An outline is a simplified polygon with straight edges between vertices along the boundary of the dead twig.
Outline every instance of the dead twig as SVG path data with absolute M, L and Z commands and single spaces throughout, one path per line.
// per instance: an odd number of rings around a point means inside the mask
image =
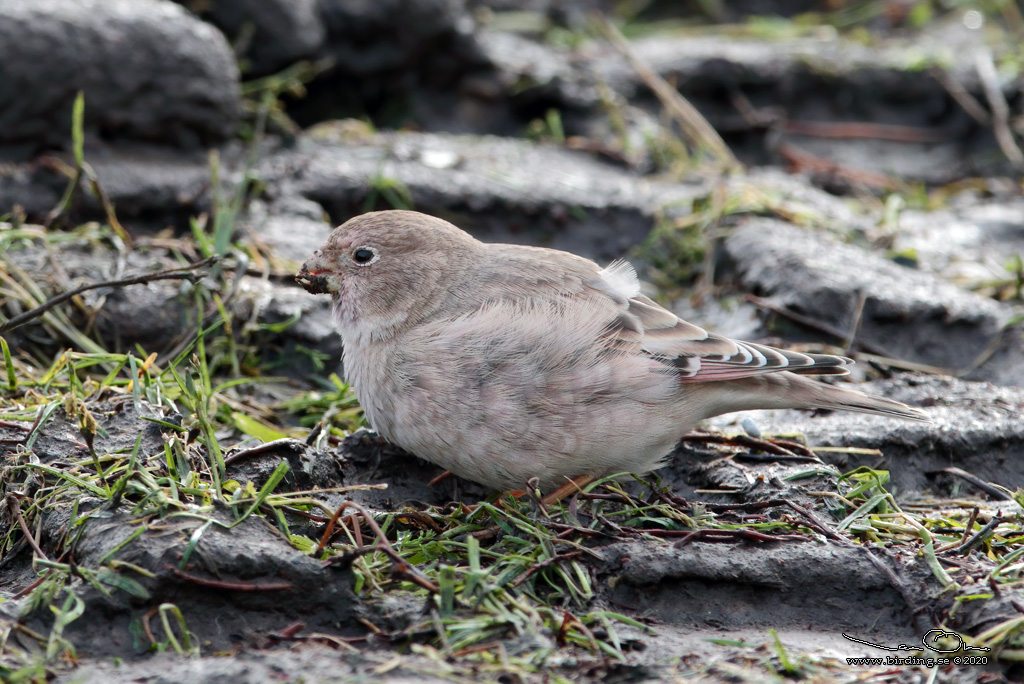
M 511 583 L 513 587 L 519 587 L 532 576 L 545 568 L 562 561 L 574 559 L 583 555 L 583 550 L 577 550 L 553 556 L 534 564 L 524 573 Z
M 810 527 L 824 536 L 833 540 L 841 540 L 843 537 L 830 528 L 827 523 L 823 521 L 812 511 L 791 501 L 782 501 L 787 506 L 799 514 Z
M 945 88 L 947 92 L 964 110 L 974 120 L 981 125 L 988 126 L 992 123 L 991 115 L 967 89 L 944 68 L 935 66 L 930 71 L 934 78 Z
M 790 508 L 801 516 L 810 528 L 831 540 L 841 541 L 843 537 L 813 512 L 796 503 L 783 499 L 771 499 L 767 501 L 757 501 L 740 504 L 702 504 L 715 513 L 724 513 L 732 511 L 748 512 L 783 507 Z M 692 508 L 689 503 L 673 494 L 659 491 L 658 499 L 677 507 L 688 509 Z
M 50 573 L 46 572 L 41 575 L 34 581 L 11 596 L 10 597 L 11 600 L 15 600 L 28 595 L 50 578 Z
M 619 29 L 600 13 L 595 13 L 595 21 L 612 45 L 624 56 L 647 86 L 658 98 L 692 143 L 699 147 L 707 148 L 717 159 L 724 170 L 742 170 L 743 166 L 716 131 L 690 102 L 686 99 L 662 77 L 636 55 Z
M 744 435 L 721 435 L 705 433 L 695 433 L 684 436 L 680 441 L 692 443 L 710 443 L 737 446 L 760 451 L 769 455 L 768 459 L 759 459 L 753 454 L 737 454 L 733 458 L 749 458 L 753 460 L 789 461 L 822 463 L 821 459 L 806 447 L 796 442 L 785 440 L 766 440 Z
M 431 488 L 436 486 L 453 475 L 452 471 L 446 470 L 434 477 L 427 483 L 427 487 L 431 487 Z
M 7 499 L 8 505 L 16 521 L 24 536 L 24 538 L 32 548 L 35 554 L 40 558 L 44 560 L 50 560 L 44 552 L 28 527 L 22 514 L 18 498 L 15 494 L 8 494 Z
M 298 621 L 290 624 L 278 632 L 271 632 L 266 636 L 271 643 L 270 645 L 275 645 L 280 642 L 293 640 L 297 637 L 298 633 L 305 629 L 305 622 Z
M 965 556 L 982 544 L 987 538 L 993 534 L 996 527 L 1005 520 L 1001 516 L 997 515 L 992 518 L 989 522 L 965 543 L 955 548 L 954 551 Z
M 594 633 L 578 618 L 567 610 L 563 609 L 563 614 L 560 626 L 555 636 L 557 645 L 564 647 L 569 643 L 567 638 L 570 628 L 574 628 L 580 633 L 589 641 L 591 652 L 596 654 L 601 652 L 598 642 Z
M 975 506 L 972 511 L 964 528 L 963 534 L 958 542 L 956 541 L 945 544 L 935 549 L 936 553 L 943 553 L 951 549 L 961 548 L 965 546 L 970 538 L 976 520 L 980 511 L 979 507 Z M 944 560 L 944 557 L 939 558 Z
M 49 212 L 44 225 L 48 228 L 52 227 L 70 208 L 73 200 L 83 180 L 87 180 L 94 194 L 100 201 L 109 224 L 113 231 L 124 244 L 130 246 L 132 242 L 132 238 L 118 220 L 114 206 L 109 196 L 103 188 L 98 176 L 93 168 L 83 160 L 76 159 L 75 165 L 71 166 L 56 157 L 44 157 L 41 161 L 42 165 L 64 174 L 70 179 L 69 183 L 59 203 Z
M 200 586 L 230 591 L 253 592 L 290 590 L 294 588 L 291 582 L 278 582 L 260 583 L 238 582 L 205 578 L 186 572 L 166 563 L 163 567 L 178 577 L 189 581 Z
M 9 331 L 45 313 L 52 308 L 86 291 L 106 287 L 120 287 L 138 284 L 143 284 L 160 280 L 178 280 L 187 279 L 194 283 L 202 277 L 192 272 L 217 262 L 221 257 L 213 256 L 201 261 L 183 267 L 134 276 L 121 279 L 88 284 L 53 297 L 34 309 L 17 316 L 0 325 L 0 333 Z
M 994 499 L 998 501 L 1008 501 L 1012 500 L 1012 496 L 1007 492 L 996 486 L 983 480 L 972 474 L 959 468 L 953 467 L 948 467 L 927 473 L 932 474 L 943 473 L 955 476 L 968 482 Z
M 979 48 L 975 53 L 974 57 L 975 67 L 982 84 L 992 115 L 992 126 L 994 134 L 1001 150 L 1016 169 L 1024 168 L 1024 153 L 1016 144 L 1009 122 L 1010 114 L 1007 102 L 998 81 L 998 76 L 991 52 L 988 48 Z
M 857 292 L 857 300 L 853 316 L 853 320 L 848 335 L 843 342 L 843 347 L 844 353 L 850 353 L 860 330 L 863 319 L 864 308 L 867 300 L 866 294 L 859 290 Z
M 785 133 L 807 137 L 834 139 L 869 139 L 911 143 L 934 143 L 955 139 L 957 133 L 950 129 L 924 128 L 908 126 L 862 122 L 827 122 L 787 121 L 782 126 Z
M 979 507 L 975 506 L 972 511 L 972 512 L 964 529 L 964 533 L 961 540 L 961 544 L 965 544 L 967 541 L 980 511 Z
M 362 555 L 376 551 L 380 551 L 389 557 L 393 563 L 392 574 L 401 576 L 434 594 L 440 593 L 440 587 L 428 578 L 419 573 L 417 569 L 406 561 L 393 547 L 387 539 L 381 528 L 365 508 L 352 501 L 345 501 L 338 508 L 328 524 L 315 553 L 320 553 L 325 547 L 333 532 L 334 526 L 346 508 L 354 508 L 363 519 L 377 537 L 377 542 L 372 546 L 367 547 L 362 545 L 361 539 L 357 539 L 358 546 L 356 550 L 356 555 Z M 358 534 L 358 525 L 353 524 L 356 529 Z
M 343 503 L 334 513 L 327 523 L 318 545 L 313 555 L 316 556 L 320 555 L 334 534 L 334 529 L 337 524 L 339 519 L 345 508 Z M 357 537 L 357 546 L 363 546 Z M 358 536 L 358 527 L 355 532 Z
M 793 311 L 768 299 L 747 294 L 743 299 L 757 307 L 784 317 L 794 322 L 827 335 L 841 341 L 847 340 L 850 331 L 844 331 L 821 321 Z M 887 351 L 869 342 L 862 340 L 857 340 L 857 346 L 868 352 L 879 356 L 892 357 Z
M 801 150 L 790 144 L 782 143 L 777 146 L 776 151 L 795 171 L 808 171 L 814 173 L 824 174 L 849 183 L 875 189 L 895 191 L 901 188 L 900 182 L 885 174 L 844 166 L 835 161 L 817 156 Z
M 833 540 L 842 540 L 842 536 L 833 530 L 812 511 L 789 500 L 781 499 L 770 499 L 772 500 L 731 504 L 718 504 L 708 503 L 704 504 L 707 509 L 719 513 L 734 511 L 750 512 L 779 507 L 788 507 L 804 518 L 808 527 Z M 679 498 L 669 493 L 668 497 L 674 500 Z M 675 504 L 687 503 L 681 500 Z

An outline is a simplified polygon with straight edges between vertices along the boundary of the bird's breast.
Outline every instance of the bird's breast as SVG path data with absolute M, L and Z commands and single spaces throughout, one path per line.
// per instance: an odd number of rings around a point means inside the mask
M 399 396 L 400 390 L 395 384 L 394 374 L 391 370 L 392 345 L 388 343 L 361 343 L 343 338 L 343 360 L 345 379 L 353 389 L 370 426 L 387 439 L 393 441 L 393 418 L 395 411 L 393 404 Z

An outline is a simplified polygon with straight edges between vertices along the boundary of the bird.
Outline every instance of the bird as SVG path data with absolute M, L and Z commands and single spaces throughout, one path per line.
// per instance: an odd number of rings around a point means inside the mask
M 330 294 L 333 318 L 342 339 L 344 372 L 371 426 L 388 441 L 459 476 L 500 491 L 522 491 L 529 481 L 554 501 L 598 479 L 621 473 L 646 474 L 662 466 L 681 438 L 709 417 L 749 409 L 815 408 L 847 410 L 928 422 L 927 413 L 898 402 L 815 380 L 812 376 L 846 375 L 853 360 L 841 356 L 790 351 L 717 335 L 684 320 L 643 294 L 635 269 L 623 259 L 604 266 L 568 252 L 541 247 L 483 242 L 441 218 L 403 209 L 358 214 L 333 230 L 323 245 L 304 263 L 295 278 L 311 294 Z

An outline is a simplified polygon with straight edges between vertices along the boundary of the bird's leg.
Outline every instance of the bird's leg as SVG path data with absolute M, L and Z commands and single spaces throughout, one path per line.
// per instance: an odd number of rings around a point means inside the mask
M 507 495 L 517 500 L 526 494 L 526 490 L 511 490 L 500 493 L 495 502 L 499 506 L 503 508 L 507 508 L 503 502 L 503 501 Z M 465 516 L 475 511 L 481 504 L 475 504 L 469 505 L 462 503 L 461 506 L 461 511 Z
M 571 479 L 557 489 L 542 498 L 541 503 L 545 505 L 555 504 L 570 495 L 578 491 L 582 491 L 582 488 L 595 481 L 595 478 L 588 475 L 582 475 Z
M 444 471 L 430 480 L 427 484 L 428 487 L 433 487 L 445 480 L 454 474 L 449 470 Z

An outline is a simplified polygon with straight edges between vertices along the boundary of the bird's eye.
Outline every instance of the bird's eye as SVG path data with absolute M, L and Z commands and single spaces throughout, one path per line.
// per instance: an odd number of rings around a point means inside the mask
M 360 265 L 367 265 L 376 260 L 377 255 L 373 249 L 366 247 L 360 247 L 355 249 L 352 255 L 353 260 Z

